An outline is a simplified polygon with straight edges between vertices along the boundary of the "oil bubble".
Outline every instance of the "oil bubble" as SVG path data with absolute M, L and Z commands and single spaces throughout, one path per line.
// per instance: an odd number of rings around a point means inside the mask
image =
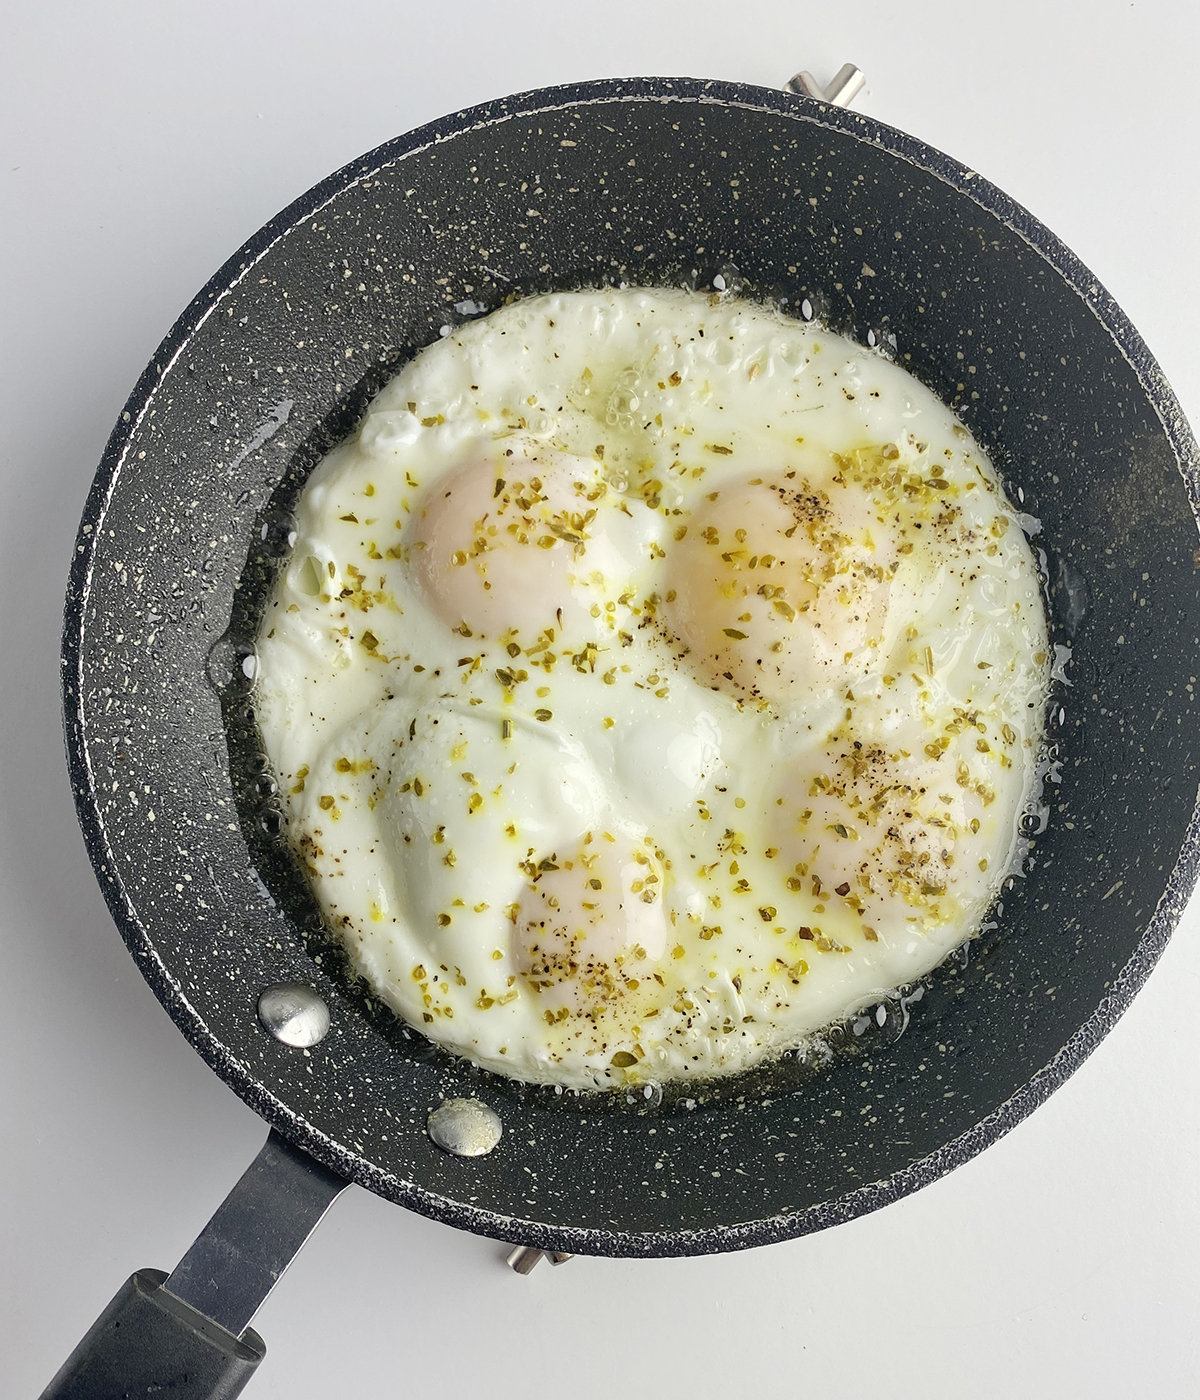
M 213 644 L 206 658 L 205 671 L 208 682 L 219 695 L 248 693 L 258 672 L 258 658 L 254 645 L 236 640 L 226 633 Z
M 805 362 L 804 348 L 801 342 L 788 339 L 779 339 L 771 348 L 772 357 L 784 367 L 794 370 Z
M 284 557 L 295 541 L 294 520 L 288 512 L 272 510 L 264 513 L 260 520 L 259 535 L 264 554 L 271 557 Z

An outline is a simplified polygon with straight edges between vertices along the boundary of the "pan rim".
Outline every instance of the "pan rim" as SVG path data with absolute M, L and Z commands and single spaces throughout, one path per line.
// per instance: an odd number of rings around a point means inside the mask
M 749 85 L 698 78 L 612 78 L 538 89 L 457 111 L 384 143 L 335 171 L 285 207 L 224 263 L 179 316 L 139 378 L 110 436 L 85 504 L 71 569 L 64 615 L 62 650 L 63 715 L 68 767 L 84 842 L 115 922 L 140 971 L 183 1034 L 214 1071 L 267 1122 L 332 1169 L 397 1203 L 450 1225 L 509 1241 L 572 1252 L 634 1257 L 690 1255 L 743 1249 L 793 1238 L 857 1217 L 925 1186 L 1005 1135 L 1068 1078 L 1119 1019 L 1157 961 L 1200 873 L 1200 808 L 1195 804 L 1166 888 L 1130 959 L 1115 977 L 1109 992 L 1053 1058 L 1006 1101 L 941 1148 L 897 1172 L 805 1210 L 746 1223 L 672 1231 L 615 1231 L 518 1220 L 438 1194 L 381 1170 L 330 1137 L 268 1091 L 216 1036 L 171 976 L 138 918 L 136 906 L 121 880 L 94 789 L 84 710 L 83 677 L 87 605 L 97 542 L 130 444 L 174 364 L 214 310 L 279 241 L 356 183 L 429 148 L 474 130 L 531 115 L 610 103 L 697 103 L 749 109 L 816 125 L 870 144 L 955 189 L 1019 236 L 1083 302 L 1131 367 L 1174 452 L 1195 516 L 1200 498 L 1200 452 L 1165 376 L 1125 314 L 1088 268 L 1028 211 L 970 169 L 931 146 L 868 117 L 802 97 Z

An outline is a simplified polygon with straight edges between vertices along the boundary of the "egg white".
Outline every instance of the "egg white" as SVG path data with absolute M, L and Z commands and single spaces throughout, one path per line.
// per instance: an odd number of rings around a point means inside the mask
M 1032 552 L 990 463 L 951 411 L 900 367 L 832 333 L 738 301 L 663 290 L 608 290 L 534 297 L 461 328 L 421 353 L 376 397 L 359 432 L 318 466 L 298 505 L 295 549 L 268 603 L 258 643 L 257 713 L 265 747 L 287 799 L 289 837 L 326 915 L 374 991 L 410 1024 L 477 1063 L 521 1079 L 584 1087 L 738 1072 L 928 971 L 977 929 L 1015 855 L 1017 822 L 1034 780 L 1048 679 L 1045 623 Z

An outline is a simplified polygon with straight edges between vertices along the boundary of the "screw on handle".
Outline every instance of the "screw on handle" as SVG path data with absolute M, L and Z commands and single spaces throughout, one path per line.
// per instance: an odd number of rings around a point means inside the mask
M 853 63 L 846 63 L 837 73 L 827 87 L 822 87 L 808 71 L 802 71 L 794 75 L 785 85 L 785 90 L 843 108 L 848 107 L 865 85 L 865 76 Z

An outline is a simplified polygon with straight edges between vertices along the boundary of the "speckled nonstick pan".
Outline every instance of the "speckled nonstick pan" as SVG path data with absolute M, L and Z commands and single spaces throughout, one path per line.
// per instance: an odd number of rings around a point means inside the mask
M 403 1205 L 461 1228 L 558 1251 L 644 1257 L 739 1249 L 797 1236 L 867 1212 L 933 1180 L 1007 1131 L 1066 1078 L 1118 1018 L 1159 954 L 1196 878 L 1198 557 L 1196 445 L 1154 359 L 1093 275 L 1028 213 L 957 162 L 872 120 L 802 97 L 727 84 L 653 78 L 548 89 L 457 114 L 379 148 L 315 187 L 254 237 L 186 309 L 136 387 L 107 448 L 84 513 L 66 608 L 63 667 L 69 765 L 87 847 L 117 923 L 147 981 L 198 1052 L 279 1134 L 337 1173 Z M 1013 496 L 1044 525 L 1038 538 L 1064 676 L 1053 708 L 1050 818 L 988 935 L 934 978 L 923 999 L 813 1078 L 797 1060 L 713 1096 L 602 1104 L 520 1087 L 457 1064 L 398 1027 L 350 983 L 280 850 L 269 782 L 254 759 L 244 656 L 262 586 L 287 545 L 287 503 L 325 447 L 349 430 L 385 377 L 473 301 L 491 308 L 513 293 L 620 281 L 700 285 L 720 270 L 755 295 L 798 310 L 805 299 L 829 325 L 894 356 L 956 409 L 997 463 Z M 305 1052 L 273 1039 L 255 1013 L 264 986 L 291 981 L 317 990 L 332 1014 L 328 1036 Z M 444 1096 L 478 1097 L 499 1113 L 505 1136 L 491 1154 L 466 1160 L 438 1149 L 426 1132 L 427 1115 Z

